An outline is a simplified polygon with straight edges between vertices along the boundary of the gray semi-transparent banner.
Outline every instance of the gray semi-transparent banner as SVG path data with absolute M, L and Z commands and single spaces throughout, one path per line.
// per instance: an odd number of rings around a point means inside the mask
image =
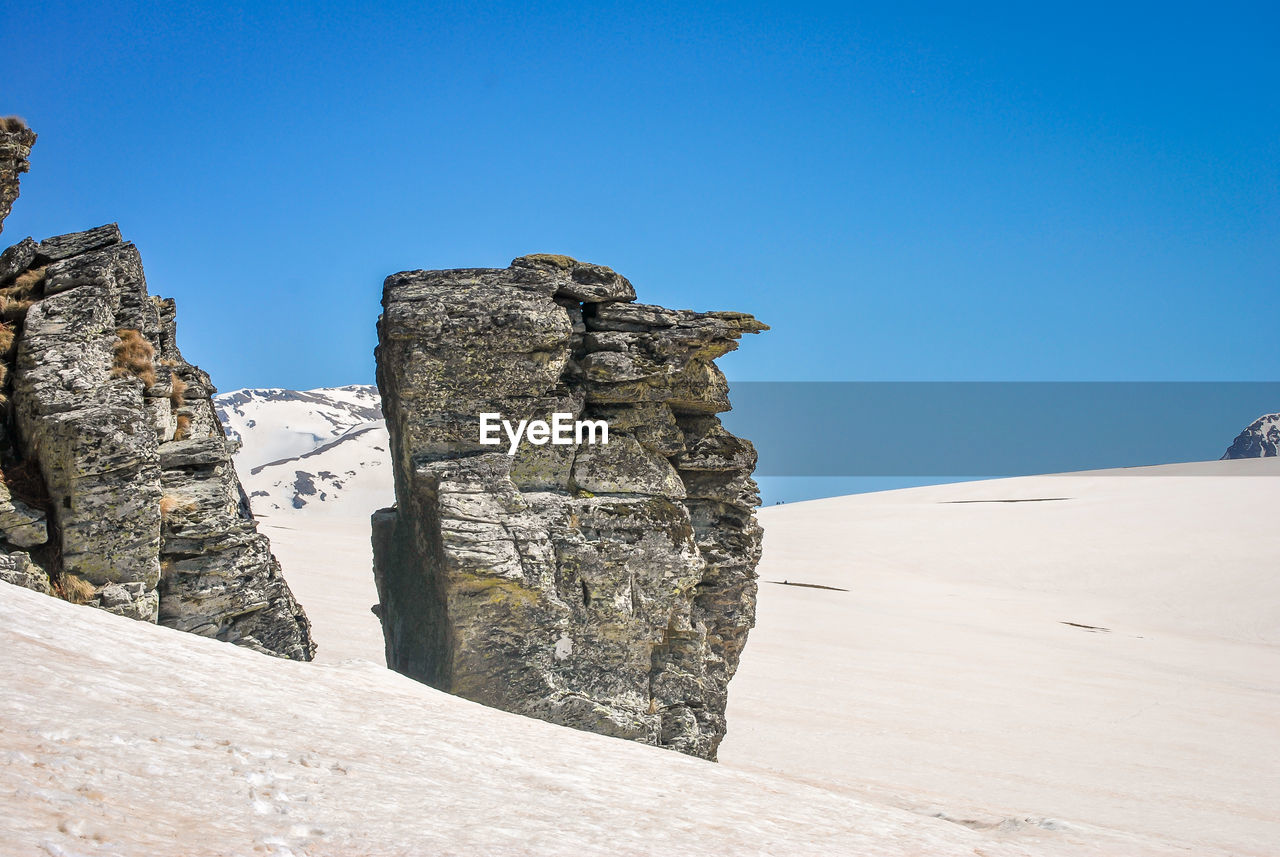
M 733 410 L 720 416 L 731 431 L 754 442 L 759 454 L 757 476 L 1012 476 L 1214 460 L 1222 457 L 1237 435 L 1261 415 L 1280 411 L 1280 382 L 732 382 L 729 387 Z

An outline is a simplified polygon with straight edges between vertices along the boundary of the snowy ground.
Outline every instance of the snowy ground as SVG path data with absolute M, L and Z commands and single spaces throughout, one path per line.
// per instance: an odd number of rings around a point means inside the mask
M 325 514 L 323 528 L 311 527 L 312 519 L 297 515 L 277 515 L 259 520 L 259 528 L 271 541 L 275 555 L 281 560 L 290 587 L 310 618 L 314 637 L 318 646 L 316 660 L 323 663 L 338 663 L 352 659 L 363 659 L 385 666 L 384 646 L 380 623 L 370 609 L 379 601 L 373 578 L 369 515 L 361 507 L 361 514 L 353 520 Z
M 1275 855 L 1280 828 L 1280 552 L 1280 461 L 1250 460 L 1106 474 L 959 484 L 774 507 L 760 513 L 767 532 L 757 625 L 730 691 L 729 730 L 718 765 L 518 718 L 438 693 L 383 670 L 369 559 L 366 495 L 343 514 L 291 511 L 262 521 L 314 626 L 320 662 L 296 665 L 0 585 L 0 854 L 386 854 L 485 853 L 1214 855 Z
M 1069 827 L 1085 823 L 1169 841 L 1169 853 L 1280 854 L 1280 551 L 1280 460 L 1254 459 L 1060 477 L 1037 477 L 931 487 L 773 507 L 761 513 L 767 536 L 757 623 L 730 691 L 729 734 L 719 754 L 724 765 L 745 770 L 772 770 L 852 794 L 987 825 L 1048 816 Z M 781 585 L 782 581 L 839 587 L 840 591 Z
M 860 801 L 778 777 L 738 771 L 666 751 L 557 727 L 453 698 L 366 662 L 337 666 L 284 661 L 195 636 L 131 621 L 0 583 L 0 721 L 0 853 L 7 855 L 311 855 L 579 854 L 644 855 L 714 854 L 1013 855 L 1029 853 L 954 824 Z
M 762 771 L 992 831 L 1041 850 L 1098 848 L 1100 853 L 1275 854 L 1280 831 L 1280 651 L 1280 530 L 1273 525 L 1280 498 L 1280 460 L 1262 459 L 938 486 L 773 507 L 760 511 L 766 534 L 757 624 L 730 692 L 729 735 L 720 752 L 722 767 Z M 382 637 L 368 606 L 375 602 L 364 512 L 353 520 L 311 528 L 304 513 L 264 521 L 298 595 L 315 620 L 320 660 L 381 659 Z M 782 585 L 783 580 L 848 590 Z

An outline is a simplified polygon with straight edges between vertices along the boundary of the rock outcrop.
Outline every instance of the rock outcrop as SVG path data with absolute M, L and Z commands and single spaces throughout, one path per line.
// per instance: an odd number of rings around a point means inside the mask
M 404 272 L 386 279 L 379 330 L 378 381 L 391 438 L 397 505 L 373 515 L 375 571 L 389 667 L 419 680 L 485 704 L 569 726 L 653 744 L 712 759 L 725 730 L 726 691 L 753 621 L 761 531 L 755 519 L 754 448 L 724 428 L 715 414 L 729 409 L 727 382 L 713 361 L 765 326 L 744 313 L 676 311 L 637 303 L 631 283 L 610 269 L 548 254 L 518 258 L 509 268 Z M 513 423 L 560 414 L 610 423 L 608 445 L 521 445 L 517 453 L 479 443 L 479 414 L 498 413 Z
M 22 120 L 15 117 L 0 117 L 0 232 L 3 232 L 3 224 L 19 194 L 19 183 L 20 175 L 28 170 L 28 159 L 32 147 L 36 140 L 36 134 L 30 130 Z
M 1226 451 L 1221 460 L 1266 457 L 1273 457 L 1280 454 L 1280 412 L 1261 416 L 1242 431 Z
M 0 253 L 0 381 L 4 393 L 0 435 L 0 579 L 120 614 L 223 640 L 284 657 L 309 661 L 314 651 L 307 618 L 292 596 L 265 537 L 259 534 L 231 460 L 234 444 L 226 438 L 210 401 L 215 390 L 207 374 L 186 361 L 177 347 L 174 302 L 149 296 L 138 250 L 112 225 L 37 242 L 28 238 Z
M 210 399 L 216 391 L 207 374 L 186 361 L 177 347 L 175 302 L 149 295 L 138 250 L 112 225 L 38 241 L 29 237 L 0 253 L 0 580 L 145 621 L 155 622 L 288 658 L 309 660 L 314 652 L 308 620 L 286 584 L 266 538 L 259 533 L 230 457 L 236 448 L 226 437 Z M 9 211 L 35 135 L 19 120 L 0 120 L 0 221 Z

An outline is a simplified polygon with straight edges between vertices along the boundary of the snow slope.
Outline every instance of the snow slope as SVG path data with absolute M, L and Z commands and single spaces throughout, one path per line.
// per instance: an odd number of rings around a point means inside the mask
M 17 854 L 260 853 L 718 853 L 1165 855 L 1276 855 L 1280 826 L 1280 536 L 1272 521 L 1280 495 L 1280 460 L 1270 458 L 937 486 L 766 508 L 758 621 L 730 691 L 729 730 L 719 766 L 512 717 L 436 693 L 385 671 L 370 566 L 368 518 L 379 483 L 389 501 L 389 470 L 373 465 L 378 441 L 368 429 L 348 446 L 332 443 L 362 425 L 353 416 L 278 466 L 318 475 L 317 459 L 369 445 L 345 464 L 373 489 L 351 490 L 352 480 L 295 509 L 283 476 L 253 499 L 292 587 L 313 619 L 319 662 L 295 665 L 0 587 L 0 712 L 0 842 L 18 842 Z M 175 830 L 197 845 L 164 850 Z
M 274 551 L 285 563 L 290 586 L 301 601 L 314 625 L 325 628 L 326 641 L 317 656 L 326 663 L 361 657 L 384 664 L 381 628 L 369 609 L 378 601 L 371 570 L 369 518 L 373 511 L 394 503 L 388 436 L 376 387 L 367 384 L 300 391 L 273 389 L 247 389 L 219 395 L 214 400 L 228 434 L 242 442 L 234 462 L 261 529 L 272 541 Z
M 1275 856 L 1280 833 L 1280 623 L 1280 536 L 1271 520 L 1280 501 L 1280 459 L 1256 459 L 937 486 L 771 507 L 760 511 L 766 534 L 757 622 L 730 690 L 729 733 L 720 751 L 721 768 L 774 775 L 981 829 L 1045 854 L 1234 854 Z M 373 605 L 367 523 L 298 515 L 268 532 L 295 591 L 312 616 L 321 660 L 352 657 L 381 661 L 382 643 Z
M 215 396 L 215 405 L 228 435 L 245 443 L 237 459 L 238 467 L 247 470 L 269 462 L 302 455 L 334 440 L 356 426 L 382 419 L 381 404 L 376 388 L 370 385 L 351 385 L 306 391 L 295 391 L 271 388 L 239 390 Z
M 1257 459 L 947 485 L 767 508 L 761 515 L 766 532 L 758 621 L 730 690 L 729 733 L 719 753 L 723 764 L 743 770 L 777 771 L 902 806 L 990 825 L 1042 815 L 1169 839 L 1169 853 L 1280 854 L 1280 539 L 1272 518 L 1280 500 L 1280 460 Z M 821 589 L 779 584 L 778 580 L 839 588 Z
M 308 514 L 366 518 L 378 508 L 390 505 L 394 499 L 389 461 L 389 441 L 376 388 L 369 384 L 301 391 L 273 389 L 248 389 L 215 396 L 215 403 L 228 434 L 243 443 L 235 458 L 236 468 L 257 516 L 265 519 L 306 510 Z
M 286 661 L 166 628 L 135 622 L 0 583 L 0 803 L 0 851 L 6 855 L 182 855 L 283 855 L 613 854 L 1018 855 L 1028 851 L 961 826 L 850 798 L 783 778 L 734 770 L 669 752 L 525 719 L 451 697 L 368 663 L 327 666 Z

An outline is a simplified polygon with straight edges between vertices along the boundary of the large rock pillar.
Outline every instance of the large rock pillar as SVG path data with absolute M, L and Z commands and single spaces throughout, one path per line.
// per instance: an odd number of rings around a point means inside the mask
M 744 313 L 675 311 L 636 303 L 632 284 L 610 269 L 557 255 L 517 258 L 509 268 L 403 272 L 386 279 L 379 329 L 378 380 L 391 437 L 397 506 L 374 514 L 375 571 L 389 667 L 429 684 L 486 704 L 570 726 L 713 758 L 725 731 L 725 695 L 754 616 L 761 531 L 755 519 L 754 448 L 725 430 L 715 415 L 729 409 L 726 382 L 713 361 L 765 326 Z M 480 442 L 479 417 L 494 412 L 514 424 L 566 414 L 573 420 L 608 421 L 609 444 L 520 445 L 516 454 Z

